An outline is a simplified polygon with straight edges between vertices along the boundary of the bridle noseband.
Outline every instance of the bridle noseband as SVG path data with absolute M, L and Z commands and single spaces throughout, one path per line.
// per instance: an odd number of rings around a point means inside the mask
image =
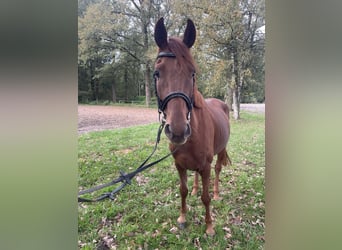
M 163 114 L 164 115 L 163 120 L 166 117 L 165 110 L 169 101 L 175 98 L 182 98 L 185 102 L 187 106 L 188 110 L 187 118 L 189 122 L 190 120 L 191 113 L 193 106 L 193 98 L 190 98 L 189 96 L 182 92 L 172 92 L 166 96 L 163 100 L 159 97 L 157 90 L 157 80 L 158 76 L 154 73 L 153 77 L 154 77 L 155 90 L 155 94 L 157 98 L 158 104 L 158 110 L 159 114 Z M 157 57 L 157 59 L 163 57 L 176 58 L 175 54 L 171 52 L 160 52 Z M 194 74 L 193 76 L 193 81 L 194 79 Z

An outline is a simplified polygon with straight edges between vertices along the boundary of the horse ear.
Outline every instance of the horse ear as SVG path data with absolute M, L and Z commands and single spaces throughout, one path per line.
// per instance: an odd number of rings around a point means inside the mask
M 196 31 L 195 26 L 191 19 L 188 19 L 187 21 L 187 25 L 184 34 L 183 42 L 186 44 L 188 48 L 191 48 L 193 45 L 195 41 L 196 37 Z
M 164 17 L 160 18 L 156 24 L 154 34 L 155 41 L 158 46 L 160 49 L 164 49 L 166 48 L 168 43 L 167 40 L 167 32 L 164 23 Z

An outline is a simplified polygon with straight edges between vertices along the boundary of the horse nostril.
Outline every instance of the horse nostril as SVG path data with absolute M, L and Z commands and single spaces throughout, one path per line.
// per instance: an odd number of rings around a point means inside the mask
M 180 129 L 180 131 L 178 133 L 173 130 L 170 125 L 171 124 L 166 124 L 164 129 L 165 135 L 173 142 L 171 143 L 181 144 L 185 143 L 187 138 L 191 135 L 191 129 L 189 124 L 186 124 L 186 127 L 185 125 L 184 130 Z
M 167 135 L 171 135 L 172 131 L 171 133 L 170 125 L 168 124 L 166 124 L 165 129 L 165 134 Z
M 187 123 L 186 128 L 184 135 L 185 138 L 189 137 L 191 134 L 191 128 L 189 123 Z

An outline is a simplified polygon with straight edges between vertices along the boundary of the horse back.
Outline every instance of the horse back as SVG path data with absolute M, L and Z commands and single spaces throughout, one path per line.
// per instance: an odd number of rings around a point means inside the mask
M 218 99 L 214 98 L 208 98 L 210 99 L 205 99 L 214 126 L 214 153 L 216 154 L 222 151 L 226 146 L 228 142 L 230 133 L 229 114 L 229 109 L 227 105 L 222 101 Z

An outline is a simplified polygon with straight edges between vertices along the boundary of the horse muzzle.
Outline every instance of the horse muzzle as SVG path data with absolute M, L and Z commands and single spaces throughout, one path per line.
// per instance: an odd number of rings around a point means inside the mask
M 189 123 L 186 123 L 185 127 L 182 127 L 177 129 L 169 124 L 166 124 L 165 129 L 165 133 L 168 138 L 172 144 L 176 145 L 180 145 L 185 144 L 188 138 L 190 137 L 191 133 L 191 128 Z

